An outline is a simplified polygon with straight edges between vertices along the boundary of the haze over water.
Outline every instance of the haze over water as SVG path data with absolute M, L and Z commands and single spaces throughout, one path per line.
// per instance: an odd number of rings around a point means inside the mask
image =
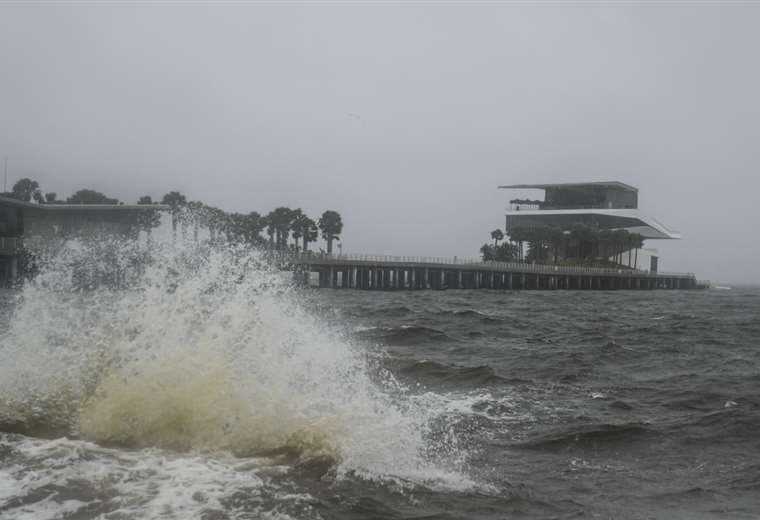
M 6 518 L 404 518 L 541 518 L 566 516 L 596 518 L 752 518 L 760 505 L 757 463 L 748 454 L 757 453 L 760 290 L 750 289 L 695 291 L 536 292 L 478 291 L 377 292 L 314 290 L 290 287 L 287 276 L 268 267 L 259 254 L 239 246 L 193 248 L 155 239 L 151 246 L 140 243 L 75 243 L 45 262 L 41 275 L 19 293 L 5 293 L 0 357 L 0 511 Z M 119 288 L 98 285 L 117 271 Z
M 0 6 L 0 161 L 8 156 L 8 182 L 27 176 L 60 198 L 86 187 L 131 204 L 146 194 L 156 199 L 172 190 L 232 213 L 266 212 L 279 206 L 298 207 L 313 216 L 331 208 L 344 218 L 344 253 L 450 257 L 474 257 L 493 229 L 504 226 L 504 207 L 511 197 L 541 198 L 542 192 L 510 195 L 496 185 L 619 180 L 640 189 L 640 211 L 683 235 L 683 240 L 646 243 L 660 250 L 660 270 L 696 273 L 701 280 L 760 283 L 760 241 L 750 239 L 760 218 L 757 137 L 760 133 L 760 74 L 754 65 L 760 58 L 760 4 L 753 2 L 537 2 L 179 3 L 73 3 L 3 2 Z

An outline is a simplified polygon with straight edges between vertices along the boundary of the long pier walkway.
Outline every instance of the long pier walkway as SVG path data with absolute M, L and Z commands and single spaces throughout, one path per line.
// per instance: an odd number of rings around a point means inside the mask
M 651 272 L 622 268 L 617 269 L 518 263 L 488 262 L 472 259 L 354 255 L 327 255 L 306 252 L 286 255 L 282 260 L 293 271 L 295 279 L 302 284 L 311 285 L 312 273 L 318 273 L 318 286 L 322 288 L 377 290 L 470 289 L 539 290 L 614 290 L 695 289 L 702 286 L 693 273 L 681 273 Z

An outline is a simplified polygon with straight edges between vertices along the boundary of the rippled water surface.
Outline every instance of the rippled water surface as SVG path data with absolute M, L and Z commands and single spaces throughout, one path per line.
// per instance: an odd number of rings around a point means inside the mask
M 464 291 L 374 292 L 295 289 L 245 251 L 207 251 L 199 265 L 174 251 L 152 251 L 155 261 L 118 290 L 80 289 L 82 276 L 72 281 L 70 260 L 54 263 L 20 293 L 4 293 L 4 330 L 0 352 L 0 517 L 9 519 L 248 518 L 633 518 L 757 518 L 760 513 L 760 290 L 749 288 L 704 291 L 530 292 Z

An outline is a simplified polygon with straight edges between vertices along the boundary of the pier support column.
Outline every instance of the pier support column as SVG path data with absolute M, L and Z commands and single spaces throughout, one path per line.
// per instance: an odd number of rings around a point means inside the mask
M 457 271 L 456 275 L 457 279 L 457 289 L 462 289 L 464 288 L 463 284 L 462 275 L 462 271 Z
M 513 277 L 512 273 L 508 273 L 507 278 L 508 289 L 511 290 L 513 289 Z

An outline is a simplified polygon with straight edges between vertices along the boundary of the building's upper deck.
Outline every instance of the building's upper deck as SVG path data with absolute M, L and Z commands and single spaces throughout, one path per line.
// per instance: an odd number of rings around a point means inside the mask
M 638 203 L 638 188 L 616 181 L 608 182 L 569 183 L 551 184 L 523 184 L 499 186 L 500 189 L 524 189 L 545 190 L 544 200 L 514 199 L 510 201 L 510 211 L 531 210 L 565 210 L 588 209 L 637 209 Z

